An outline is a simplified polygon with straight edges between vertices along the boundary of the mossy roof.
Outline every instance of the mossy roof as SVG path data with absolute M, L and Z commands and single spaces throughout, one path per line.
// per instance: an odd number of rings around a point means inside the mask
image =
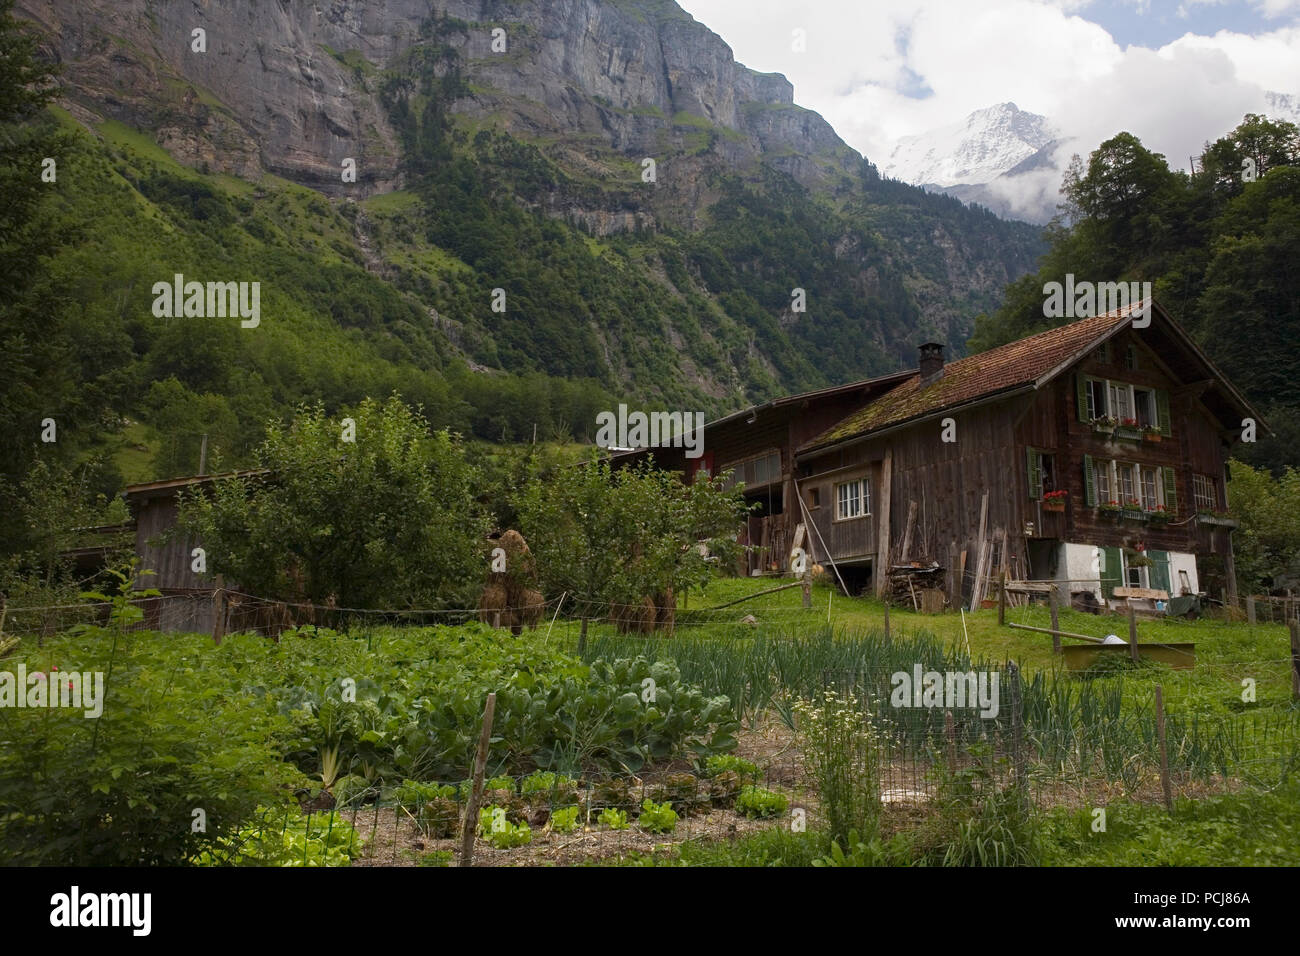
M 1125 321 L 1135 306 L 1084 319 L 945 364 L 942 376 L 923 385 L 918 372 L 872 403 L 848 416 L 803 446 L 807 450 L 862 436 L 1021 386 L 1034 383 L 1075 356 L 1080 357 Z

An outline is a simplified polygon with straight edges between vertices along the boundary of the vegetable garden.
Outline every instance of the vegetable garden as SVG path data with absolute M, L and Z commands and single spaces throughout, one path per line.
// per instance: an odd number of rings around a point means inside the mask
M 1300 712 L 1288 698 L 1282 629 L 1199 622 L 1222 646 L 1185 673 L 1150 664 L 1073 676 L 1045 667 L 1016 668 L 933 633 L 954 620 L 895 614 L 890 633 L 874 620 L 880 605 L 840 599 L 838 617 L 796 606 L 797 595 L 785 592 L 753 602 L 755 622 L 686 610 L 671 633 L 630 636 L 605 623 L 591 627 L 581 651 L 579 622 L 562 619 L 516 636 L 477 622 L 405 627 L 356 621 L 345 631 L 303 626 L 271 639 L 256 634 L 178 635 L 141 630 L 121 598 L 106 623 L 80 625 L 10 648 L 2 666 L 48 675 L 100 671 L 106 676 L 102 717 L 89 720 L 72 708 L 0 709 L 0 852 L 13 864 L 450 865 L 459 854 L 485 697 L 497 695 L 476 823 L 475 864 L 512 865 L 682 861 L 716 846 L 740 854 L 761 845 L 763 861 L 836 865 L 1027 863 L 1051 858 L 1047 832 L 1078 840 L 1073 814 L 1139 815 L 1161 802 L 1160 755 L 1152 689 L 1165 687 L 1167 766 L 1178 798 L 1244 799 L 1291 790 L 1299 752 Z M 893 677 L 923 671 L 996 674 L 1000 691 L 996 715 L 970 707 L 900 707 L 891 702 Z M 1258 682 L 1255 701 L 1239 702 L 1245 672 Z M 971 646 L 987 646 L 977 615 Z M 751 583 L 718 581 L 724 593 Z M 1277 848 L 1294 863 L 1300 847 Z

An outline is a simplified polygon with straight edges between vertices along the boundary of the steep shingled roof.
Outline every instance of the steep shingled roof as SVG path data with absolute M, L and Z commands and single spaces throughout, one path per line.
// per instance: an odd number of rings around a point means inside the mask
M 942 377 L 922 387 L 920 374 L 916 374 L 871 404 L 847 417 L 805 445 L 804 451 L 864 435 L 948 408 L 984 398 L 1021 386 L 1032 384 L 1117 329 L 1141 303 L 1136 303 L 1100 316 L 1083 319 L 945 365 Z

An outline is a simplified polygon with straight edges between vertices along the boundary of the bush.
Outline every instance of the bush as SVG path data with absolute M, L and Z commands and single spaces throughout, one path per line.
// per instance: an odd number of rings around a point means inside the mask
M 307 777 L 282 759 L 294 725 L 267 697 L 249 691 L 243 658 L 263 656 L 265 644 L 232 640 L 216 648 L 209 637 L 123 630 L 93 626 L 56 637 L 20 659 L 30 673 L 101 672 L 104 676 L 102 714 L 87 720 L 82 710 L 64 707 L 33 710 L 0 707 L 0 852 L 13 865 L 175 865 L 222 845 L 266 807 L 276 813 L 287 804 L 292 789 L 307 787 Z M 197 833 L 192 825 L 200 819 L 205 826 Z

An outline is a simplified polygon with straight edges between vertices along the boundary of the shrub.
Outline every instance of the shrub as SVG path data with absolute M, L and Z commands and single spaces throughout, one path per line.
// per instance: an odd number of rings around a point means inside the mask
M 233 638 L 216 648 L 209 637 L 123 630 L 94 626 L 54 637 L 22 658 L 29 673 L 83 671 L 104 673 L 102 714 L 88 720 L 81 710 L 64 707 L 39 710 L 0 708 L 0 854 L 12 865 L 175 865 L 215 847 L 241 831 L 260 812 L 284 807 L 293 789 L 307 787 L 307 777 L 282 759 L 293 725 L 266 697 L 250 691 L 240 659 L 263 657 L 265 641 Z M 205 827 L 195 832 L 196 810 L 201 810 Z

